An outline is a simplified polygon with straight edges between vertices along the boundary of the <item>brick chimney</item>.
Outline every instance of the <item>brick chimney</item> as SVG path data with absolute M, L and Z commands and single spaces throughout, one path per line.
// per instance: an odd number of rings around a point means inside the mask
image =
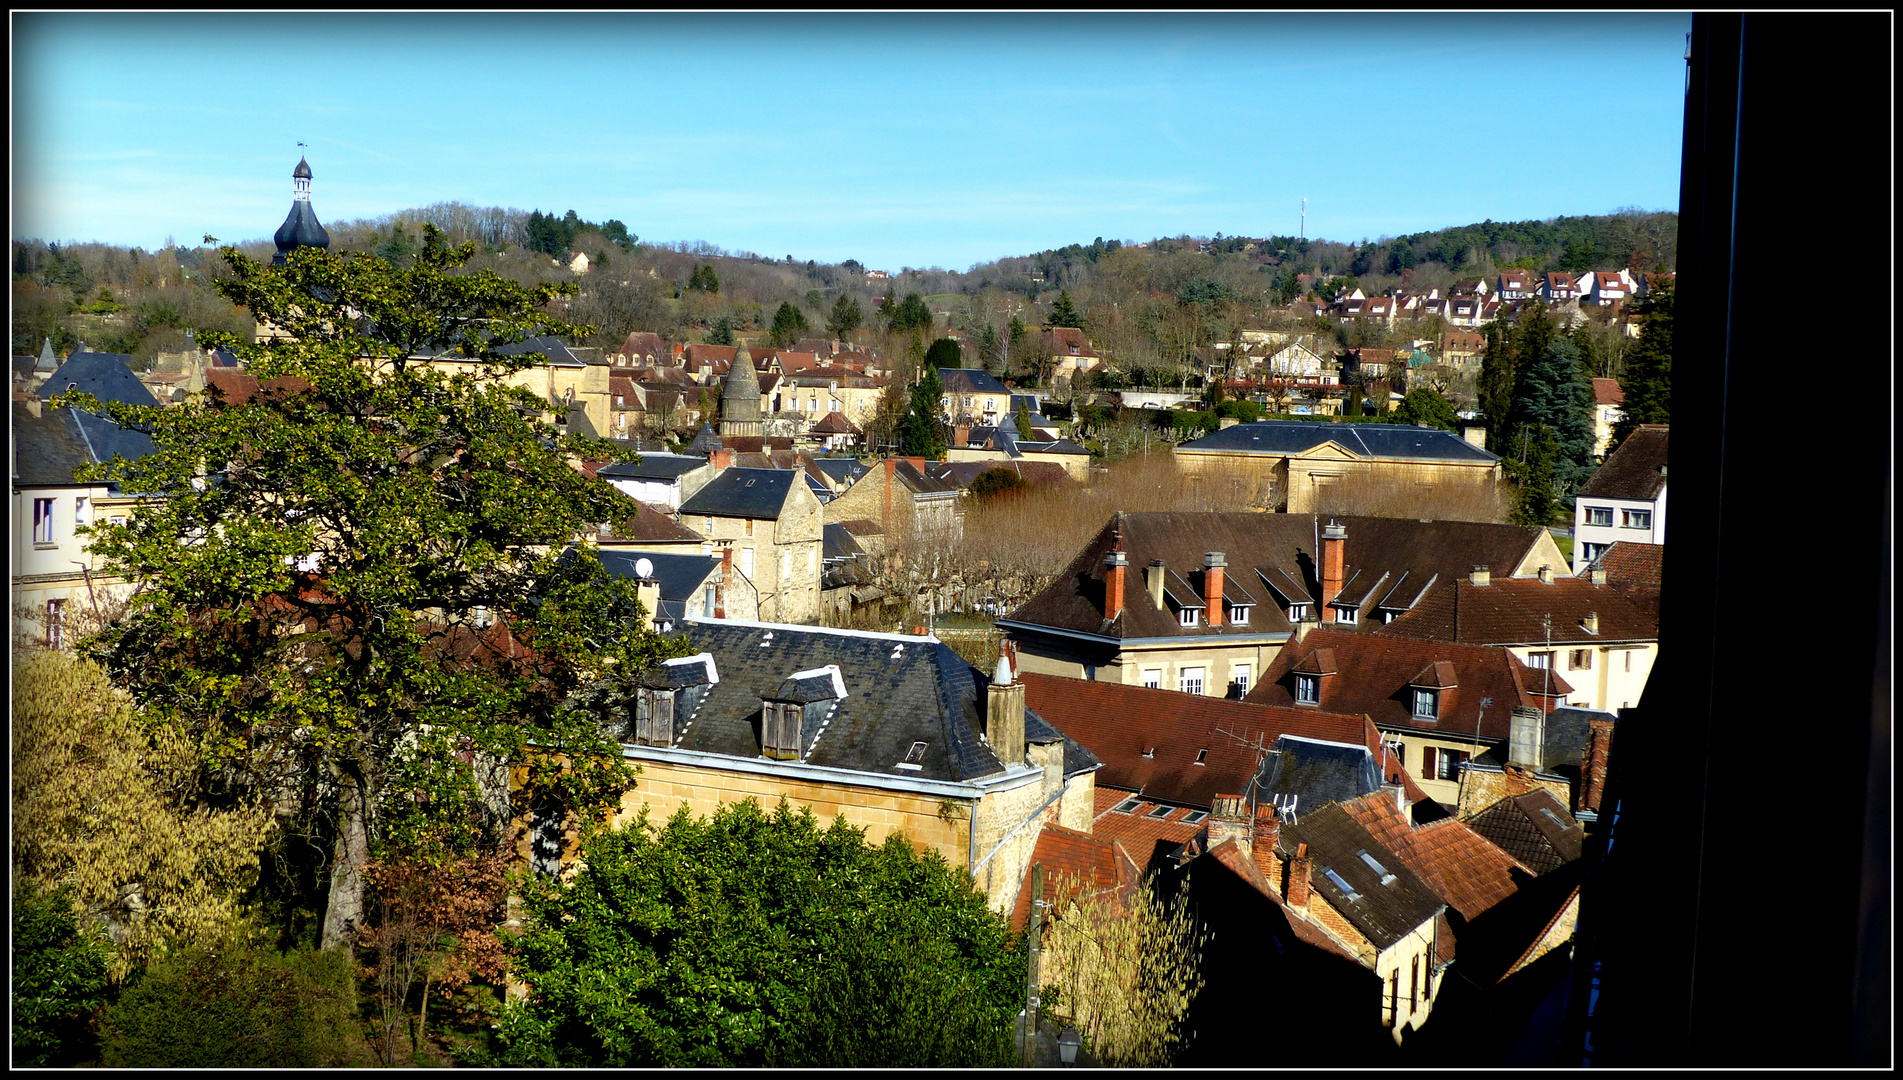
M 1510 716 L 1508 765 L 1537 771 L 1543 767 L 1543 715 L 1540 709 L 1523 706 L 1514 706 Z
M 1488 566 L 1475 564 L 1472 568 L 1470 575 L 1470 585 L 1477 587 L 1488 587 L 1490 583 L 1490 571 Z
M 723 448 L 710 452 L 709 460 L 713 464 L 717 474 L 726 470 L 732 466 L 734 453 L 731 449 Z
M 1272 883 L 1277 880 L 1280 860 L 1277 854 L 1277 845 L 1279 841 L 1279 813 L 1273 805 L 1257 806 L 1253 824 L 1252 851 L 1253 859 L 1266 880 Z
M 1205 616 L 1208 626 L 1218 628 L 1222 625 L 1225 612 L 1223 597 L 1223 592 L 1226 562 L 1223 552 L 1209 552 L 1205 554 L 1203 586 L 1205 605 Z
M 1288 906 L 1297 910 L 1306 910 L 1309 900 L 1312 860 L 1308 854 L 1308 846 L 1305 842 L 1297 844 L 1294 857 L 1287 862 L 1287 877 L 1284 889 L 1284 900 Z
M 1154 606 L 1158 610 L 1163 610 L 1165 605 L 1164 598 L 1164 580 L 1166 568 L 1163 560 L 1154 560 L 1145 568 L 1145 582 Z
M 992 684 L 988 687 L 985 723 L 985 737 L 993 751 L 1007 767 L 1021 764 L 1026 756 L 1025 711 L 1026 707 L 1026 694 L 1024 685 L 1016 679 L 1011 659 L 1005 647 L 1001 644 Z
M 967 423 L 960 423 L 953 426 L 953 434 L 952 447 L 967 447 L 971 425 Z
M 1319 619 L 1325 623 L 1331 623 L 1335 620 L 1333 610 L 1329 605 L 1342 589 L 1344 574 L 1345 548 L 1345 526 L 1332 522 L 1322 529 L 1321 575 L 1321 595 L 1319 599 Z
M 1254 831 L 1244 796 L 1236 794 L 1220 794 L 1213 797 L 1211 811 L 1204 830 L 1206 837 L 1205 851 L 1211 849 L 1226 841 L 1234 840 L 1246 858 L 1252 854 Z
M 1123 609 L 1127 574 L 1127 554 L 1117 546 L 1105 555 L 1105 592 L 1104 615 L 1106 620 L 1116 620 Z

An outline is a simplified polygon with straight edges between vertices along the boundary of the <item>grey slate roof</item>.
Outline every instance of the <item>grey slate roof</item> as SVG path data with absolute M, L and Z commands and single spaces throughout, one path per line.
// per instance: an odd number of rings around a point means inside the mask
M 1254 782 L 1256 802 L 1294 808 L 1295 821 L 1332 803 L 1347 802 L 1381 788 L 1380 770 L 1369 747 L 1284 735 L 1277 739 Z
M 155 448 L 147 435 L 122 429 L 107 419 L 75 409 L 43 408 L 41 417 L 32 417 L 25 402 L 13 402 L 14 471 L 16 484 L 23 487 L 73 486 L 75 468 L 109 461 L 116 453 L 131 461 L 153 452 Z
M 596 475 L 610 479 L 677 480 L 683 475 L 708 464 L 704 457 L 663 453 L 643 454 L 639 462 L 618 462 L 602 467 Z
M 1617 721 L 1614 713 L 1567 706 L 1556 709 L 1545 717 L 1542 736 L 1542 753 L 1541 770 L 1550 773 L 1561 767 L 1570 766 L 1576 769 L 1581 766 L 1590 738 L 1590 725 L 1593 720 Z
M 158 405 L 157 401 L 131 370 L 129 355 L 92 352 L 74 352 L 37 391 L 43 401 L 70 389 L 90 394 L 104 401 L 112 401 L 135 405 Z
M 842 523 L 828 523 L 823 526 L 823 555 L 826 560 L 848 559 L 865 554 L 864 550 Z
M 850 483 L 870 471 L 866 465 L 854 458 L 822 458 L 813 459 L 812 464 L 835 483 Z
M 587 366 L 583 360 L 571 353 L 567 345 L 558 338 L 550 335 L 539 335 L 526 338 L 518 342 L 498 347 L 493 350 L 499 356 L 517 356 L 532 353 L 543 353 L 551 367 L 580 367 Z
M 791 485 L 804 474 L 800 471 L 733 467 L 719 474 L 682 505 L 681 514 L 777 520 L 788 497 Z
M 938 368 L 937 373 L 946 393 L 958 393 L 993 394 L 1009 398 L 1012 392 L 1001 382 L 982 369 L 952 369 Z
M 1256 421 L 1232 426 L 1180 445 L 1180 450 L 1213 450 L 1284 455 L 1300 454 L 1330 440 L 1359 457 L 1448 461 L 1495 462 L 1500 458 L 1457 435 L 1441 430 L 1395 424 L 1361 424 L 1289 421 Z
M 704 421 L 697 435 L 687 448 L 690 453 L 705 455 L 724 448 L 721 440 L 714 432 L 710 424 Z
M 837 664 L 847 695 L 806 723 L 802 736 L 800 761 L 813 765 L 952 782 L 972 781 L 1001 773 L 1005 767 L 981 737 L 988 678 L 933 638 L 760 623 L 693 620 L 684 625 L 683 635 L 696 647 L 714 656 L 720 681 L 710 687 L 685 720 L 676 719 L 676 748 L 754 759 L 761 758 L 760 703 L 777 695 L 792 675 Z M 1065 744 L 1065 774 L 1071 775 L 1096 768 L 1097 759 L 1026 708 L 1026 737 L 1031 743 L 1061 741 Z M 915 741 L 927 743 L 919 771 L 897 769 Z

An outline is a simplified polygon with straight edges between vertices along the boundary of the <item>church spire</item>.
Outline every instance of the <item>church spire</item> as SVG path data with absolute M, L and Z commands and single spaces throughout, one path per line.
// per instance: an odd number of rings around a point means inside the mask
M 330 239 L 327 232 L 318 220 L 311 206 L 310 191 L 312 172 L 306 159 L 302 157 L 293 172 L 294 186 L 294 202 L 289 214 L 273 237 L 277 252 L 273 259 L 273 264 L 282 265 L 290 252 L 299 247 L 329 248 Z

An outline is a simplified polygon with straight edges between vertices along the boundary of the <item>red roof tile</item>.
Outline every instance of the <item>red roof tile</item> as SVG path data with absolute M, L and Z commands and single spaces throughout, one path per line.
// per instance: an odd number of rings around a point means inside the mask
M 1592 383 L 1595 404 L 1623 404 L 1623 392 L 1617 379 L 1605 378 L 1593 378 Z
M 1087 895 L 1133 885 L 1141 878 L 1140 870 L 1114 842 L 1056 825 L 1046 825 L 1039 835 L 1011 916 L 1012 925 L 1020 930 L 1028 924 L 1033 894 L 1031 886 L 1033 868 L 1042 863 L 1045 873 L 1043 898 L 1060 903 L 1081 893 Z

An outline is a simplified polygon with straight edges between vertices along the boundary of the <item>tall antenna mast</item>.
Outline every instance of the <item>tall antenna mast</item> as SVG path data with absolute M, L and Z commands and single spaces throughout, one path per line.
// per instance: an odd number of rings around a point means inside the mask
M 1301 213 L 1301 224 L 1300 239 L 1305 240 L 1306 199 L 1305 196 L 1302 200 Z

